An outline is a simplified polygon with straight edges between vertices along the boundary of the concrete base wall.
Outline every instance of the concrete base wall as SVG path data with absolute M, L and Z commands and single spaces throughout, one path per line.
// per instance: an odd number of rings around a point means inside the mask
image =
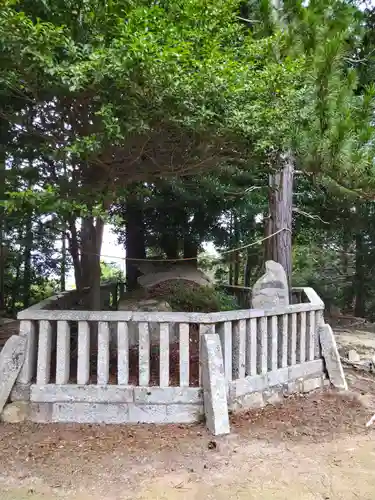
M 57 423 L 108 424 L 144 424 L 148 423 L 161 424 L 183 423 L 184 424 L 194 423 L 203 419 L 204 414 L 203 405 L 181 404 L 161 405 L 163 404 L 145 405 L 130 403 L 89 403 L 74 402 L 70 403 L 30 403 L 31 407 L 29 420 L 39 423 Z
M 229 389 L 229 406 L 230 410 L 235 411 L 254 408 L 261 408 L 268 404 L 276 404 L 281 403 L 286 396 L 299 393 L 306 393 L 330 385 L 330 382 L 325 372 L 322 360 L 317 360 L 281 369 L 262 375 L 249 377 L 231 382 Z
M 102 423 L 106 424 L 145 423 L 167 424 L 172 423 L 194 423 L 204 419 L 203 389 L 194 387 L 152 387 L 77 385 L 70 384 L 62 385 L 49 384 L 45 386 L 16 384 L 11 395 L 11 401 L 30 400 L 30 408 L 27 419 L 41 423 Z M 230 382 L 227 388 L 228 400 L 228 407 L 232 411 L 263 407 L 267 404 L 277 404 L 282 402 L 285 396 L 301 392 L 305 393 L 329 385 L 323 360 L 315 360 L 251 377 L 247 377 Z
M 202 420 L 204 412 L 202 390 L 198 388 L 181 388 L 177 387 L 161 388 L 121 386 L 93 386 L 63 385 L 59 386 L 51 384 L 43 386 L 32 385 L 30 391 L 31 409 L 29 417 L 31 421 L 43 423 L 53 422 L 80 423 L 104 423 L 108 424 L 131 423 L 156 423 L 160 424 L 175 423 L 192 423 Z

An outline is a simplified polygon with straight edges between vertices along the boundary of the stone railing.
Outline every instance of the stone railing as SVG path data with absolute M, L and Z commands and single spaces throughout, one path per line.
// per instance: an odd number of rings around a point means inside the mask
M 217 288 L 224 290 L 226 293 L 235 297 L 238 303 L 241 308 L 246 308 L 250 306 L 252 293 L 252 288 L 239 286 L 219 284 Z M 313 289 L 308 287 L 293 287 L 291 294 L 291 300 L 292 304 L 307 303 L 317 301 L 323 305 L 323 302 Z
M 28 311 L 37 310 L 59 310 L 82 309 L 85 304 L 85 300 L 88 296 L 90 289 L 86 288 L 83 290 L 79 291 L 75 289 L 59 293 L 44 300 L 34 305 L 27 309 Z M 117 308 L 119 299 L 124 292 L 125 284 L 116 282 L 104 283 L 100 288 L 101 300 L 101 310 L 116 310 Z
M 282 392 L 308 391 L 321 386 L 326 381 L 319 341 L 319 330 L 323 323 L 324 304 L 313 290 L 305 288 L 296 290 L 307 302 L 265 311 L 248 309 L 206 314 L 196 313 L 161 312 L 95 311 L 52 309 L 55 300 L 66 300 L 65 296 L 32 307 L 19 313 L 20 333 L 28 338 L 26 356 L 12 399 L 25 399 L 31 402 L 31 420 L 45 422 L 193 422 L 200 419 L 204 410 L 202 390 L 202 363 L 200 357 L 200 338 L 220 338 L 219 362 L 223 365 L 229 408 L 260 406 L 279 397 Z

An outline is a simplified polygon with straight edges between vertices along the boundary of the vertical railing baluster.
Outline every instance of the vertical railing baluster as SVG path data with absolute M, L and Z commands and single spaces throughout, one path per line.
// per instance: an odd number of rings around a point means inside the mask
M 150 379 L 150 343 L 149 326 L 147 322 L 141 322 L 138 324 L 139 332 L 139 386 L 148 386 Z
M 258 371 L 261 375 L 267 373 L 268 346 L 267 341 L 267 317 L 261 317 L 258 322 L 257 349 L 257 359 Z
M 279 317 L 279 367 L 283 368 L 288 366 L 288 316 L 289 315 L 285 314 Z
M 233 347 L 233 376 L 235 379 L 244 378 L 245 376 L 246 349 L 246 324 L 245 320 L 239 320 L 237 321 L 233 321 L 232 327 Z
M 39 321 L 39 340 L 38 347 L 37 370 L 37 379 L 36 381 L 38 385 L 45 385 L 49 383 L 50 379 L 51 361 L 52 339 L 52 326 L 50 321 L 44 320 Z
M 324 315 L 323 310 L 318 310 L 320 311 L 316 311 L 315 322 L 315 347 L 314 349 L 315 359 L 320 359 L 322 356 L 320 341 L 319 334 L 319 327 L 324 324 Z
M 288 340 L 288 364 L 291 366 L 295 365 L 297 361 L 297 313 L 293 313 L 289 316 L 290 334 Z
M 218 333 L 220 337 L 222 348 L 223 355 L 224 359 L 224 367 L 225 377 L 228 382 L 232 380 L 232 323 L 229 321 L 220 323 L 218 329 Z
M 277 369 L 278 365 L 278 320 L 277 316 L 271 316 L 268 321 L 270 332 L 268 336 L 269 345 L 268 346 L 268 370 L 273 371 Z
M 299 344 L 298 342 L 299 348 L 299 362 L 302 363 L 306 361 L 306 312 L 301 312 L 299 315 Z
M 56 384 L 66 384 L 69 382 L 70 370 L 70 329 L 68 321 L 57 321 L 57 333 L 56 356 Z
M 20 328 L 19 332 L 21 336 L 27 336 L 27 341 L 25 355 L 25 359 L 18 378 L 18 382 L 21 384 L 29 384 L 33 381 L 36 376 L 37 368 L 37 346 L 36 329 L 36 325 L 34 321 L 24 320 L 20 320 Z
M 189 386 L 189 328 L 189 324 L 185 323 L 179 324 L 179 357 L 180 379 L 180 386 Z
M 199 324 L 199 340 L 198 344 L 199 354 L 199 385 L 201 385 L 202 378 L 201 375 L 202 370 L 201 359 L 201 354 L 200 349 L 201 343 L 200 336 L 204 334 L 215 333 L 215 325 L 211 324 Z
M 168 323 L 160 323 L 160 331 L 159 358 L 160 368 L 159 366 L 160 380 L 159 382 L 161 387 L 168 387 L 170 378 L 169 359 L 170 336 L 169 325 Z
M 109 326 L 108 322 L 99 322 L 98 327 L 98 348 L 97 371 L 97 381 L 98 385 L 107 385 L 109 381 L 109 341 L 110 335 Z
M 307 313 L 307 360 L 309 361 L 314 360 L 315 346 L 315 311 L 312 311 Z
M 252 318 L 246 321 L 246 375 L 251 376 L 256 375 L 257 371 L 257 318 Z
M 88 384 L 90 375 L 90 327 L 88 321 L 78 321 L 78 352 L 77 375 L 77 384 L 82 385 Z
M 128 326 L 126 322 L 119 322 L 117 325 L 117 350 L 118 370 L 118 374 L 117 376 L 119 385 L 127 385 L 129 382 L 129 345 Z

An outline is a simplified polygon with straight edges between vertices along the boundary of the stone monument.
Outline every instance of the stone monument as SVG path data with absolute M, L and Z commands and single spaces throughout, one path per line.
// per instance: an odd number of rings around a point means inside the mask
M 287 277 L 283 266 L 275 261 L 270 260 L 265 263 L 266 272 L 262 277 L 258 279 L 253 288 L 252 293 L 252 308 L 257 309 L 270 309 L 289 305 L 289 290 Z

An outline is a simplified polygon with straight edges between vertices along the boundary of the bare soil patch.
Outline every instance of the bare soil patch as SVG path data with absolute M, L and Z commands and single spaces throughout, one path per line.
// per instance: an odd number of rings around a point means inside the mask
M 261 410 L 245 412 L 232 418 L 232 435 L 213 439 L 202 425 L 134 426 L 46 425 L 29 424 L 0 426 L 0 491 L 32 490 L 27 498 L 47 493 L 52 500 L 61 496 L 65 498 L 119 499 L 136 498 L 154 499 L 195 498 L 201 489 L 203 498 L 220 498 L 223 491 L 227 491 L 227 498 L 253 498 L 249 496 L 231 496 L 233 483 L 238 490 L 259 492 L 261 474 L 267 476 L 268 467 L 278 468 L 282 462 L 287 475 L 305 460 L 309 461 L 311 456 L 324 458 L 328 450 L 336 449 L 338 443 L 360 443 L 373 444 L 369 437 L 372 431 L 364 428 L 370 414 L 358 399 L 331 391 L 313 393 L 307 396 L 287 398 L 281 407 L 267 407 Z M 249 484 L 250 472 L 258 469 L 258 474 Z M 284 498 L 288 497 L 259 496 L 254 498 Z M 331 460 L 347 461 L 341 456 Z M 273 480 L 276 486 L 281 476 Z M 9 496 L 10 500 L 17 500 L 17 496 Z M 323 497 L 294 497 L 289 498 L 319 498 Z M 239 477 L 239 471 L 246 475 Z

